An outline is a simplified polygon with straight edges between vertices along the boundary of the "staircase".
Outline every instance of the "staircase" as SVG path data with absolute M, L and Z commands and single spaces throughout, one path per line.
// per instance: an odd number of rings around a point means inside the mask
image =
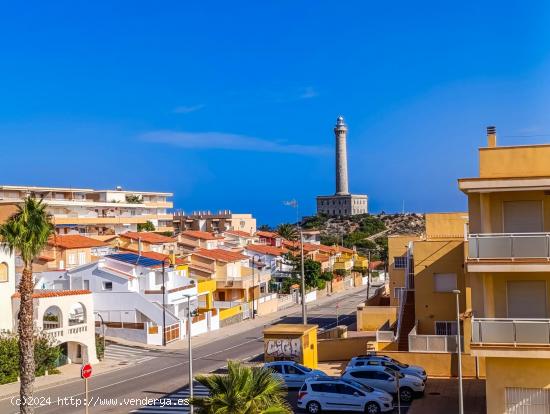
M 409 333 L 413 328 L 415 324 L 415 298 L 413 289 L 406 292 L 404 307 L 401 322 L 398 334 L 398 351 L 408 351 L 408 337 Z

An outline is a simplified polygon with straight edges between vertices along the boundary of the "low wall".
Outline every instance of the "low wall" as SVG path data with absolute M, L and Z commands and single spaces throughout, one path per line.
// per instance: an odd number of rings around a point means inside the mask
M 275 298 L 258 304 L 257 315 L 262 316 L 262 315 L 266 315 L 277 311 L 278 309 L 278 300 L 279 299 Z
M 387 321 L 392 325 L 396 321 L 398 308 L 395 306 L 368 306 L 364 304 L 357 305 L 356 317 L 357 319 L 357 331 L 375 331 Z
M 317 292 L 318 291 L 314 290 L 313 291 L 306 293 L 305 298 L 305 302 L 307 303 L 315 301 L 317 298 Z
M 454 377 L 458 376 L 458 355 L 455 353 L 430 353 L 391 351 L 384 350 L 381 354 L 389 356 L 403 363 L 413 365 L 418 365 L 424 368 L 429 376 L 440 377 Z M 470 355 L 462 354 L 462 368 L 463 376 L 473 378 L 477 377 L 481 378 L 485 378 L 486 373 L 485 366 L 485 359 L 481 357 L 478 360 L 478 367 L 476 372 L 476 358 Z
M 241 312 L 242 313 L 237 313 L 237 314 L 222 320 L 220 317 L 219 323 L 219 327 L 221 328 L 237 323 L 241 322 L 243 319 L 243 313 Z
M 366 336 L 364 337 L 356 337 L 319 340 L 318 343 L 318 361 L 322 362 L 325 361 L 337 361 L 348 360 L 355 356 L 361 355 L 367 353 L 367 343 L 375 340 L 375 337 Z
M 347 336 L 347 326 L 343 325 L 341 325 L 327 330 L 321 331 L 317 334 L 318 339 L 329 339 L 346 338 Z
M 223 320 L 233 317 L 238 314 L 242 312 L 242 308 L 239 304 L 239 306 L 235 306 L 230 308 L 220 309 L 219 312 L 220 321 Z
M 106 328 L 105 333 L 106 337 L 113 337 L 135 342 L 147 344 L 147 331 L 144 329 L 138 329 L 116 328 Z M 102 335 L 102 328 L 96 328 L 96 333 Z

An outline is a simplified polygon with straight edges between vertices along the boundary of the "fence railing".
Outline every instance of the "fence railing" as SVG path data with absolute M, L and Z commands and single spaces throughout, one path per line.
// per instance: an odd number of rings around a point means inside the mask
M 550 319 L 525 319 L 519 318 L 515 319 L 507 318 L 472 318 L 472 343 L 487 344 L 511 344 L 515 345 L 524 344 L 535 344 L 550 345 Z
M 455 353 L 458 351 L 457 342 L 457 335 L 421 335 L 417 334 L 417 323 L 408 335 L 409 352 L 419 352 L 450 353 Z
M 488 259 L 541 258 L 550 259 L 550 233 L 486 233 L 482 234 L 468 234 L 468 257 L 471 259 Z

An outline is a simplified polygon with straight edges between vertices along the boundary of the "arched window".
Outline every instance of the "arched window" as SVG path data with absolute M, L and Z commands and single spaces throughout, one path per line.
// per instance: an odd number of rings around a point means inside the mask
M 62 313 L 60 308 L 56 306 L 50 306 L 45 312 L 43 316 L 43 329 L 46 330 L 61 328 L 62 326 Z
M 3 262 L 4 263 L 0 263 L 0 282 L 6 282 L 9 280 L 8 269 L 9 271 L 7 263 Z
M 85 306 L 78 302 L 73 304 L 72 303 L 69 313 L 69 318 L 68 316 L 69 324 L 70 326 L 75 325 L 82 324 L 86 322 L 86 311 Z

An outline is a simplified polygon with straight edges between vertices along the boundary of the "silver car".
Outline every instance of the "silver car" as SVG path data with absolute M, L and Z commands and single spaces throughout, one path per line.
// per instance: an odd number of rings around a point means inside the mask
M 322 371 L 306 367 L 294 361 L 277 361 L 273 362 L 265 363 L 265 367 L 269 368 L 282 378 L 288 388 L 300 388 L 308 378 L 313 378 L 321 376 L 327 376 L 327 374 Z

